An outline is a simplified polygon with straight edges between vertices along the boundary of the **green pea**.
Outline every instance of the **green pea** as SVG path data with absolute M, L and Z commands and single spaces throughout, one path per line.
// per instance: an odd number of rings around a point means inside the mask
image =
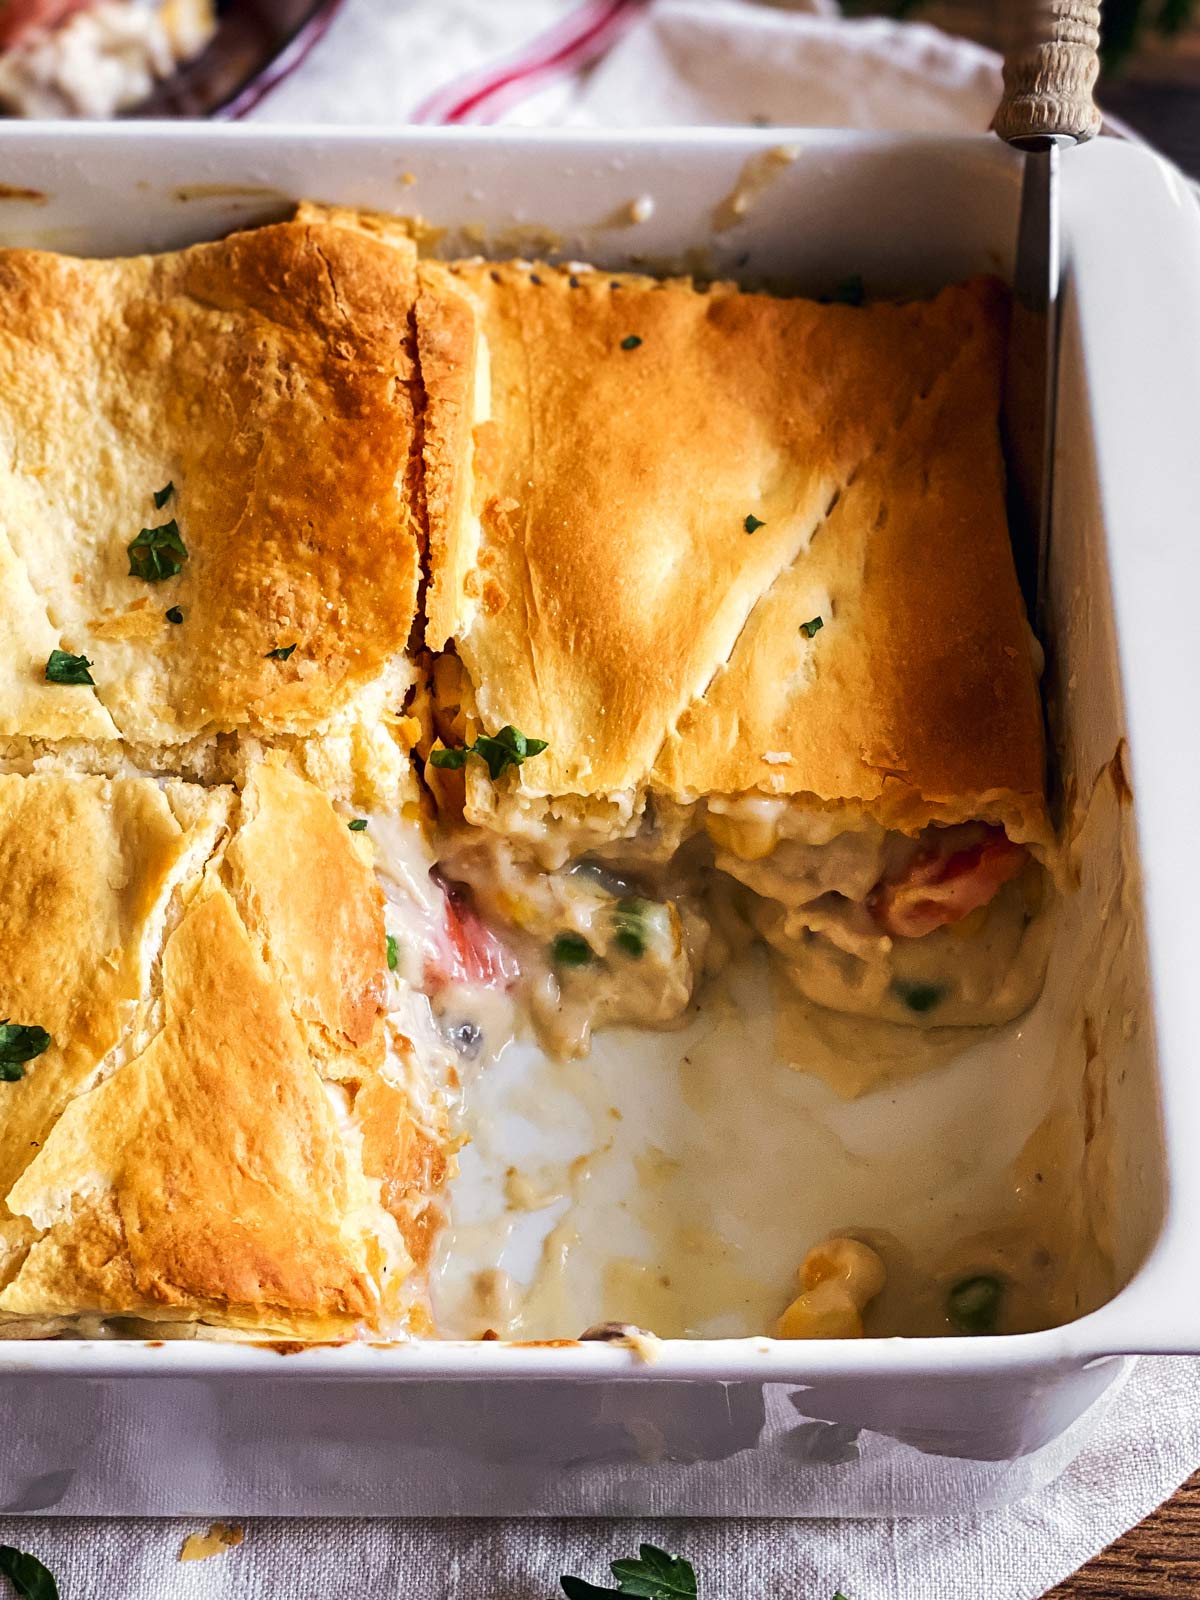
M 981 1274 L 960 1281 L 951 1288 L 947 1297 L 947 1315 L 956 1328 L 965 1333 L 985 1334 L 993 1331 L 998 1319 L 1004 1292 L 1003 1283 L 994 1276 Z
M 619 949 L 632 959 L 641 959 L 646 952 L 648 931 L 646 924 L 646 914 L 654 909 L 650 902 L 638 897 L 628 897 L 617 902 L 614 915 L 615 932 L 614 941 Z
M 593 951 L 588 943 L 581 935 L 569 931 L 556 936 L 551 947 L 552 960 L 556 965 L 572 968 L 586 965 L 594 959 Z
M 943 986 L 928 983 L 912 982 L 896 979 L 891 986 L 900 1000 L 913 1012 L 921 1014 L 931 1011 L 945 998 L 946 991 Z

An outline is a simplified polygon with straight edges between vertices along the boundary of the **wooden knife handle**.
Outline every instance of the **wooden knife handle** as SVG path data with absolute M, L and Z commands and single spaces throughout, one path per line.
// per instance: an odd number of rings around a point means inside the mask
M 1004 68 L 1004 92 L 994 123 L 995 131 L 1008 142 L 1058 135 L 1082 142 L 1099 132 L 1101 117 L 1091 95 L 1098 72 L 1100 0 L 999 0 L 999 9 L 1009 26 Z

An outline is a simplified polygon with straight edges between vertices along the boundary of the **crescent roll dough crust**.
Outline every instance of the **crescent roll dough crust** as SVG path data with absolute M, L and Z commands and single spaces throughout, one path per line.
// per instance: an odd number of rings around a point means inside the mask
M 62 1109 L 87 1083 L 107 1056 L 147 1025 L 152 974 L 170 901 L 210 849 L 223 825 L 231 797 L 220 791 L 194 791 L 196 803 L 181 822 L 166 793 L 150 781 L 42 775 L 0 777 L 0 1017 L 45 1028 L 53 1041 L 17 1081 L 3 1084 L 0 1099 L 0 1189 L 5 1195 L 39 1149 Z
M 455 1148 L 442 1087 L 456 1082 L 452 1039 L 427 998 L 468 970 L 466 917 L 427 874 L 433 863 L 409 753 L 434 716 L 455 742 L 511 724 L 547 749 L 492 782 L 481 759 L 428 777 L 436 801 L 514 853 L 562 823 L 559 859 L 649 819 L 670 846 L 705 825 L 753 891 L 775 867 L 738 850 L 739 829 L 762 824 L 760 796 L 916 834 L 930 823 L 994 822 L 1020 843 L 1047 841 L 1040 696 L 1006 531 L 998 414 L 1007 300 L 990 279 L 949 288 L 929 302 L 851 307 L 524 263 L 423 263 L 397 220 L 306 204 L 293 220 L 169 254 L 108 261 L 0 250 L 0 1019 L 47 1030 L 51 1044 L 0 1085 L 0 1322 L 36 1333 L 103 1316 L 309 1340 L 425 1326 L 423 1287 Z M 130 542 L 156 528 L 178 572 L 131 574 Z M 88 658 L 93 684 L 46 681 L 54 650 Z M 411 698 L 421 646 L 433 656 L 432 691 Z M 670 959 L 686 966 L 679 915 L 670 913 Z M 822 848 L 798 830 L 781 852 Z
M 712 794 L 795 795 L 814 805 L 848 805 L 905 830 L 968 817 L 1003 822 L 1017 839 L 1044 837 L 1042 710 L 1007 533 L 998 420 L 1006 293 L 991 279 L 948 288 L 931 301 L 852 307 L 590 272 L 485 263 L 422 270 L 426 289 L 457 305 L 460 358 L 445 382 L 429 391 L 427 472 L 445 480 L 443 439 L 461 436 L 464 410 L 473 415 L 473 503 L 447 488 L 430 500 L 429 644 L 457 649 L 484 729 L 512 724 L 550 747 L 500 783 L 516 797 L 609 796 L 642 789 L 685 801 Z M 468 799 L 487 780 L 478 762 L 468 768 Z M 489 372 L 478 399 L 469 361 Z
M 53 737 L 74 714 L 79 737 L 104 737 L 111 722 L 124 740 L 156 748 L 237 729 L 290 734 L 320 731 L 375 687 L 370 712 L 398 711 L 412 674 L 404 655 L 416 608 L 419 560 L 414 508 L 416 380 L 410 319 L 417 288 L 414 247 L 314 221 L 270 226 L 164 256 L 92 261 L 26 251 L 0 252 L 0 548 L 0 615 L 26 605 L 19 563 L 47 621 L 33 615 L 22 636 L 6 633 L 0 732 Z M 189 555 L 178 575 L 151 583 L 130 575 L 127 547 L 141 530 L 175 520 Z M 51 644 L 92 659 L 95 689 L 59 688 L 35 692 Z M 153 496 L 173 485 L 161 509 Z M 287 660 L 269 655 L 295 645 Z
M 58 775 L 0 776 L 0 864 L 7 874 L 0 909 L 0 1015 L 44 1026 L 54 1040 L 17 1081 L 0 1084 L 0 1178 L 9 1202 L 0 1230 L 6 1254 L 0 1312 L 51 1319 L 86 1314 L 205 1322 L 237 1329 L 333 1338 L 394 1312 L 415 1254 L 428 1258 L 428 1202 L 446 1176 L 446 1156 L 429 1146 L 418 1061 L 393 1069 L 385 1040 L 385 931 L 369 843 L 350 831 L 325 795 L 280 764 L 259 765 L 244 796 L 187 785 Z
M 0 1299 L 0 1310 L 45 1314 L 201 1315 L 219 1324 L 332 1336 L 372 1312 L 376 1299 L 363 1244 L 345 1223 L 349 1184 L 343 1145 L 332 1113 L 281 991 L 253 950 L 230 898 L 219 888 L 189 911 L 164 952 L 164 1027 L 140 1056 L 64 1111 L 40 1155 L 11 1192 L 9 1205 L 47 1231 Z

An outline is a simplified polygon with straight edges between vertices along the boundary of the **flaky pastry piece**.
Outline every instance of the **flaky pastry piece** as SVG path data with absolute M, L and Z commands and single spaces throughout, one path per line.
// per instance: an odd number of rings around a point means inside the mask
M 435 651 L 452 645 L 464 666 L 480 721 L 491 732 L 508 722 L 549 743 L 546 754 L 513 774 L 512 791 L 530 801 L 568 796 L 611 797 L 645 786 L 679 799 L 760 791 L 868 810 L 882 822 L 909 825 L 987 815 L 1030 837 L 1044 829 L 1041 720 L 1035 673 L 1006 528 L 996 416 L 1006 296 L 990 279 L 950 288 L 931 301 L 854 307 L 543 267 L 479 264 L 435 269 L 444 301 L 460 291 L 460 352 L 443 394 L 427 379 L 432 417 L 451 412 L 452 458 L 436 457 L 426 471 L 474 480 L 474 506 L 451 494 L 430 520 L 433 561 L 426 640 Z M 474 399 L 483 347 L 490 379 L 483 399 Z
M 264 227 L 167 255 L 95 261 L 18 249 L 0 252 L 0 746 L 12 762 L 52 747 L 89 765 L 115 771 L 122 751 L 147 770 L 190 774 L 209 782 L 245 776 L 235 759 L 248 740 L 303 746 L 296 764 L 324 786 L 374 797 L 409 791 L 402 708 L 413 678 L 406 650 L 416 611 L 421 520 L 416 418 L 421 405 L 411 321 L 418 287 L 413 245 L 313 220 Z M 88 658 L 92 683 L 46 678 L 52 650 Z
M 7 1194 L 42 1146 L 66 1103 L 92 1084 L 103 1068 L 144 1044 L 153 1025 L 153 979 L 168 918 L 216 845 L 230 812 L 232 795 L 174 784 L 161 788 L 145 780 L 4 775 L 0 781 L 0 1017 L 12 1025 L 40 1027 L 50 1038 L 33 1065 L 6 1064 L 12 1080 L 0 1083 L 0 1195 Z M 0 1277 L 31 1236 L 26 1222 L 4 1211 L 0 1224 L 4 1253 Z
M 448 1171 L 445 1110 L 425 1078 L 413 1041 L 394 1038 L 383 907 L 371 849 L 327 798 L 280 762 L 257 767 L 243 796 L 181 784 L 44 775 L 0 777 L 0 857 L 17 864 L 0 916 L 7 961 L 0 965 L 0 1017 L 50 1036 L 0 1088 L 6 1104 L 4 1263 L 0 1310 L 11 1321 L 5 1332 L 58 1331 L 77 1319 L 111 1318 L 303 1339 L 342 1338 L 428 1319 L 408 1275 L 428 1261 L 439 1188 Z M 43 849 L 32 835 L 35 819 L 51 843 Z
M 227 894 L 217 890 L 188 912 L 164 952 L 164 1028 L 135 1060 L 66 1109 L 39 1155 L 9 1194 L 9 1207 L 28 1218 L 42 1234 L 0 1299 L 0 1310 L 29 1315 L 189 1315 L 227 1325 L 330 1337 L 372 1313 L 377 1302 L 363 1239 L 347 1227 L 349 1176 L 337 1124 L 278 986 L 255 956 Z

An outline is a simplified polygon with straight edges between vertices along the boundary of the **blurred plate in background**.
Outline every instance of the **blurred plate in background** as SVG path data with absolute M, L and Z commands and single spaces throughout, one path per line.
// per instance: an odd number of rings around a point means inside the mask
M 101 119 L 113 116 L 195 118 L 243 115 L 302 61 L 326 29 L 341 0 L 103 0 L 0 0 L 0 116 Z
M 342 0 L 228 0 L 220 6 L 216 35 L 201 55 L 180 69 L 128 115 L 143 117 L 236 118 L 245 115 L 280 81 L 296 69 L 323 34 Z

